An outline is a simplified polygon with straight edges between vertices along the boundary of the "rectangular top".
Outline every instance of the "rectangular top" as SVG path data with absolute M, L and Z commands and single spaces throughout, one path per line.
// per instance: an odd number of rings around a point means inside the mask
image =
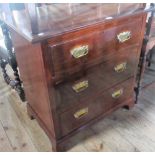
M 121 3 L 113 4 L 108 4 L 104 3 L 100 4 L 73 4 L 69 3 L 69 4 L 65 3 L 67 4 L 46 4 L 39 6 L 38 4 L 38 6 L 34 4 L 25 4 L 25 7 L 23 9 L 15 10 L 5 11 L 2 9 L 0 13 L 0 19 L 6 23 L 6 24 L 17 32 L 29 41 L 32 42 L 37 42 L 59 35 L 69 32 L 73 31 L 78 30 L 87 26 L 101 22 L 105 21 L 105 22 L 113 19 L 116 18 L 129 15 L 129 14 L 133 14 L 140 11 L 144 11 L 145 7 L 145 5 L 141 3 L 119 4 Z

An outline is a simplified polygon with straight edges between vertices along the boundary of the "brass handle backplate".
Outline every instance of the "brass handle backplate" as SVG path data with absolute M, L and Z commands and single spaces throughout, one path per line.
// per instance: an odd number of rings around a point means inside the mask
M 82 57 L 88 54 L 89 47 L 87 46 L 89 45 L 81 45 L 83 46 L 79 46 L 74 48 L 69 52 L 71 53 L 73 57 L 77 59 Z
M 114 91 L 112 94 L 112 98 L 116 98 L 115 99 L 120 97 L 123 93 L 123 89 L 121 89 Z
M 74 113 L 74 117 L 77 119 L 78 119 L 86 115 L 87 113 L 88 115 L 88 107 L 81 109 Z
M 122 43 L 130 39 L 131 37 L 131 32 L 129 31 L 125 31 L 123 32 L 122 32 L 117 35 L 117 39 L 118 39 L 120 43 Z
M 80 92 L 86 89 L 87 87 L 88 89 L 88 80 L 83 80 L 85 81 L 81 81 L 73 85 L 72 88 L 76 93 Z
M 120 72 L 122 72 L 126 70 L 127 62 L 122 62 L 124 63 L 121 63 L 115 66 L 114 69 L 115 71 L 119 73 Z

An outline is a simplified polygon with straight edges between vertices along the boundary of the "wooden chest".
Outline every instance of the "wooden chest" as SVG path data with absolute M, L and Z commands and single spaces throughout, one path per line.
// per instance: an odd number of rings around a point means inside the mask
M 38 7 L 37 6 L 33 23 L 29 15 L 28 17 L 26 10 L 15 12 L 12 20 L 7 19 L 8 15 L 7 13 L 4 20 L 9 27 L 13 43 L 16 53 L 17 60 L 28 103 L 27 106 L 29 115 L 36 118 L 51 140 L 54 151 L 61 151 L 65 149 L 65 144 L 69 137 L 84 127 L 94 122 L 112 112 L 120 107 L 132 107 L 134 104 L 134 88 L 136 81 L 135 79 L 139 60 L 142 41 L 144 33 L 146 16 L 143 4 L 55 4 Z M 37 33 L 33 34 L 33 29 L 29 25 L 34 26 L 35 21 Z M 29 10 L 30 13 L 34 14 L 33 10 Z

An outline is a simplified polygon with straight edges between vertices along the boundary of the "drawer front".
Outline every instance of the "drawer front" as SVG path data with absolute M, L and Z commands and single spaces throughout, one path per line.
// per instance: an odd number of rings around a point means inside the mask
M 119 24 L 107 29 L 106 28 L 99 32 L 97 31 L 89 35 L 76 39 L 52 46 L 49 47 L 51 54 L 51 60 L 53 64 L 52 66 L 53 68 L 53 77 L 58 80 L 71 75 L 76 72 L 86 69 L 104 61 L 105 61 L 111 57 L 111 55 L 116 54 L 118 50 L 132 46 L 139 43 L 140 42 L 140 38 L 141 22 L 142 22 L 141 18 L 140 18 L 128 24 L 123 25 Z
M 138 52 L 136 47 L 125 50 L 120 51 L 115 55 L 108 61 L 91 68 L 92 69 L 88 69 L 86 75 L 83 76 L 76 79 L 73 79 L 67 82 L 62 83 L 55 86 L 55 94 L 57 101 L 57 108 L 59 109 L 63 109 L 71 107 L 69 106 L 74 106 L 74 104 L 78 104 L 84 100 L 92 98 L 102 90 L 107 89 L 125 80 L 134 75 L 135 70 L 137 69 L 137 65 L 138 61 L 137 56 Z
M 140 41 L 140 33 L 141 27 L 140 23 L 142 23 L 142 20 L 140 19 L 136 21 L 134 21 L 125 25 L 116 26 L 108 29 L 102 33 L 98 36 L 96 44 L 97 44 L 97 49 L 99 49 L 103 51 L 107 54 L 109 54 L 105 52 L 108 51 L 111 49 L 120 50 L 121 48 L 125 48 L 135 44 L 138 44 Z
M 116 86 L 112 88 L 107 90 L 100 95 L 94 99 L 90 101 L 82 103 L 76 106 L 72 109 L 61 114 L 60 115 L 60 121 L 62 136 L 64 136 L 75 129 L 76 129 L 87 123 L 93 119 L 94 119 L 100 115 L 105 113 L 109 111 L 114 108 L 120 104 L 125 103 L 126 100 L 133 97 L 134 93 L 133 95 L 134 90 L 133 85 L 134 79 L 132 78 L 123 83 Z

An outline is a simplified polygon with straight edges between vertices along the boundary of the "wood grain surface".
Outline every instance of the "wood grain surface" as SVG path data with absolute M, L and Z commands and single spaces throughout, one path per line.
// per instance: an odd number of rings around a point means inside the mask
M 141 3 L 134 4 L 134 3 L 123 4 L 117 3 L 111 4 L 109 7 L 109 4 L 96 3 L 92 4 L 77 4 L 68 3 L 64 4 L 58 4 L 44 5 L 40 7 L 35 7 L 35 5 L 33 4 L 26 4 L 25 8 L 18 10 L 13 11 L 7 10 L 1 12 L 0 14 L 0 18 L 5 20 L 9 26 L 15 30 L 23 36 L 30 41 L 34 42 L 42 40 L 70 31 L 74 31 L 82 28 L 88 26 L 93 23 L 95 24 L 100 22 L 104 20 L 111 20 L 111 19 L 137 12 L 144 9 L 145 6 Z M 29 7 L 29 10 L 25 9 Z M 6 5 L 8 4 L 4 4 L 2 5 Z M 35 30 L 35 34 L 34 36 L 34 32 Z M 28 7 L 26 6 L 29 5 Z

